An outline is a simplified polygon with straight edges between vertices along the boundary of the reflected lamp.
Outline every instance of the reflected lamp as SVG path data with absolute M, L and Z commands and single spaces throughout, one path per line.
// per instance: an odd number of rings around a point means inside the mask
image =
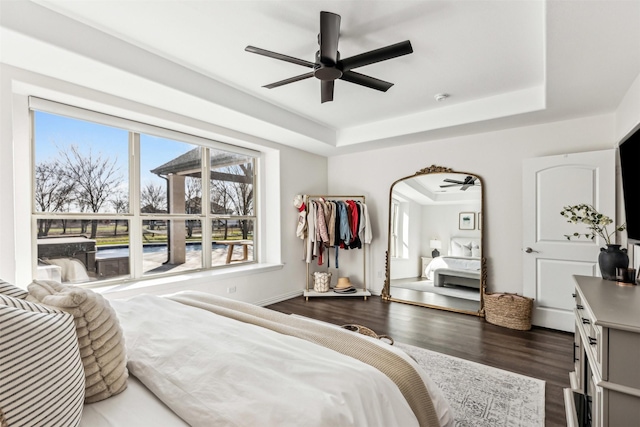
M 440 249 L 442 248 L 442 244 L 440 240 L 436 239 L 432 239 L 431 241 L 430 239 L 430 248 L 433 249 L 432 254 L 432 258 L 436 258 L 436 257 L 440 256 L 439 248 Z

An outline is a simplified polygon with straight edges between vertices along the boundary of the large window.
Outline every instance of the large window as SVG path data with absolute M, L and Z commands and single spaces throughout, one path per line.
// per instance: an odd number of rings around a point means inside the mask
M 408 258 L 409 250 L 408 246 L 409 238 L 409 217 L 408 213 L 409 203 L 393 198 L 391 202 L 391 216 L 390 257 L 395 258 Z
M 255 261 L 254 250 L 256 221 L 255 202 L 257 153 L 234 146 L 115 117 L 37 99 L 31 99 L 34 153 L 33 178 L 33 224 L 38 262 L 38 277 L 60 278 L 63 282 L 83 283 L 104 280 L 133 279 L 156 275 L 220 267 Z

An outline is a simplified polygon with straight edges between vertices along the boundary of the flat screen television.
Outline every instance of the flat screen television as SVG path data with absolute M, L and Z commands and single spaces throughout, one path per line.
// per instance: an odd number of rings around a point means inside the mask
M 640 126 L 625 140 L 620 144 L 619 149 L 624 202 L 627 230 L 627 234 L 629 243 L 640 244 Z

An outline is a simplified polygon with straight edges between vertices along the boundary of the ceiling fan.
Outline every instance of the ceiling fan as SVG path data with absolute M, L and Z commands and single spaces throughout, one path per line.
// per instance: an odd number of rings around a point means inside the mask
M 441 188 L 452 187 L 457 186 L 461 186 L 460 191 L 466 191 L 470 186 L 481 185 L 477 177 L 470 176 L 466 176 L 464 181 L 449 179 L 445 179 L 442 181 L 450 183 L 446 185 L 440 185 Z
M 394 84 L 379 79 L 352 71 L 353 69 L 412 53 L 412 47 L 409 40 L 349 57 L 341 60 L 338 47 L 341 16 L 333 13 L 322 11 L 320 15 L 320 32 L 318 36 L 319 49 L 316 53 L 314 62 L 304 60 L 252 46 L 246 46 L 245 51 L 304 66 L 313 69 L 313 71 L 263 86 L 270 89 L 309 78 L 314 77 L 321 81 L 321 103 L 328 102 L 333 100 L 335 80 L 339 79 L 381 91 L 385 92 Z

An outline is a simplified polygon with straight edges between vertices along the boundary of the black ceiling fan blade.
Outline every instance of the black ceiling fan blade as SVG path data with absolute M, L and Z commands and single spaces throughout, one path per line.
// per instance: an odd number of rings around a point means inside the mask
M 326 65 L 334 65 L 337 63 L 338 49 L 338 45 L 341 17 L 339 15 L 329 12 L 322 11 L 320 14 L 320 32 L 319 36 L 320 54 L 320 62 Z
M 461 185 L 465 183 L 467 181 L 462 181 L 450 179 L 445 179 L 442 181 L 446 182 L 453 183 Z
M 393 83 L 388 82 L 375 78 L 359 73 L 351 71 L 348 71 L 343 73 L 340 79 L 367 87 L 377 90 L 385 92 L 391 87 L 393 86 Z
M 461 191 L 465 191 L 471 186 L 473 185 L 471 184 L 466 184 L 461 187 Z
M 440 189 L 441 188 L 453 187 L 463 185 L 461 184 L 449 184 L 447 185 L 440 185 Z
M 293 57 L 287 55 L 281 54 L 263 49 L 252 46 L 246 46 L 245 51 L 284 61 L 311 68 L 312 68 L 316 65 L 312 62 L 311 62 Z
M 334 89 L 334 83 L 336 83 L 332 80 L 328 81 L 321 81 L 321 103 L 329 102 L 333 101 Z
M 348 71 L 352 69 L 382 61 L 409 54 L 413 52 L 411 44 L 409 40 L 377 49 L 340 60 L 339 63 L 343 71 Z
M 265 88 L 271 89 L 302 80 L 313 77 L 314 73 L 312 72 L 311 72 L 303 74 L 276 82 L 266 85 L 262 86 Z

